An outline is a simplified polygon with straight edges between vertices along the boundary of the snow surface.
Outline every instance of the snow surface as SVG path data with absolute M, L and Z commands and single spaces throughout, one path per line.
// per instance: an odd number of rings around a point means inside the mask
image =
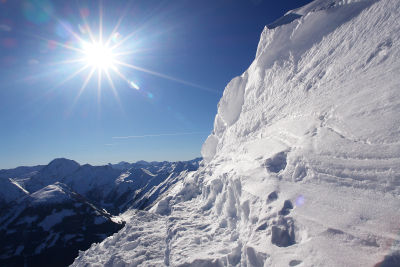
M 49 231 L 53 226 L 62 222 L 65 217 L 76 215 L 75 211 L 68 209 L 65 209 L 58 211 L 51 214 L 45 217 L 42 222 L 41 221 L 38 225 L 44 229 L 45 231 Z
M 0 178 L 0 205 L 2 203 L 1 202 L 8 203 L 12 201 L 14 201 L 29 194 L 29 192 L 24 189 L 18 182 L 11 178 Z
M 203 145 L 202 152 L 207 163 L 196 172 L 189 172 L 183 181 L 170 188 L 149 212 L 128 211 L 121 215 L 128 222 L 122 230 L 79 255 L 72 266 L 343 266 L 373 266 L 386 258 L 386 263 L 398 261 L 400 246 L 400 197 L 400 75 L 400 0 L 369 1 L 343 0 L 329 1 L 317 0 L 304 7 L 290 12 L 302 16 L 290 22 L 286 21 L 273 29 L 266 27 L 261 35 L 255 60 L 246 72 L 229 83 L 218 106 L 213 132 Z
M 56 203 L 62 203 L 70 200 L 69 193 L 70 195 L 69 189 L 64 185 L 60 183 L 56 183 L 56 184 L 49 185 L 35 192 L 30 195 L 31 203 L 31 205 L 37 206 L 38 205 L 50 205 Z

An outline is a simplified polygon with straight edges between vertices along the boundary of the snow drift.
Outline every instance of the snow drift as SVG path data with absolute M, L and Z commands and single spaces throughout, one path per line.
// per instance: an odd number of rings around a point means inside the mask
M 213 131 L 204 144 L 202 154 L 207 163 L 196 172 L 191 172 L 148 212 L 127 211 L 124 215 L 128 224 L 117 234 L 81 253 L 73 266 L 94 266 L 98 264 L 110 266 L 164 265 L 171 266 L 375 266 L 395 266 L 399 262 L 400 180 L 400 43 L 400 2 L 396 0 L 331 0 L 317 0 L 301 8 L 290 11 L 281 19 L 267 26 L 262 32 L 255 59 L 247 71 L 229 83 L 219 104 Z

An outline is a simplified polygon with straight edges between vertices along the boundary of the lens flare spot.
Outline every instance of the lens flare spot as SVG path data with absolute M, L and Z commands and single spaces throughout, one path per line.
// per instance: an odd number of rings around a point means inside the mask
M 297 206 L 301 206 L 305 203 L 305 199 L 303 195 L 299 195 L 301 196 L 298 196 L 295 202 Z
M 147 94 L 148 98 L 153 99 L 154 97 L 154 95 L 152 93 L 148 92 Z
M 36 24 L 41 24 L 45 23 L 49 21 L 53 12 L 53 7 L 51 2 L 47 0 L 29 0 L 31 1 L 27 1 L 23 2 L 22 8 L 23 12 L 24 15 L 27 20 Z
M 120 39 L 122 35 L 120 33 L 116 32 L 112 35 L 112 41 L 115 43 L 117 43 L 119 39 Z
M 138 85 L 132 81 L 130 81 L 129 84 L 131 87 L 137 90 L 139 90 L 140 89 Z
M 88 25 L 86 24 L 83 25 L 79 24 L 78 23 L 78 28 L 81 33 L 81 34 L 85 34 L 88 32 L 87 28 L 88 30 Z

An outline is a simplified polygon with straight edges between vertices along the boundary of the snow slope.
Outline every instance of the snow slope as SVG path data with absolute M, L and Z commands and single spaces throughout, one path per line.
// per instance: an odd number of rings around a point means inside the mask
M 11 178 L 0 178 L 0 186 L 1 190 L 0 199 L 0 207 L 2 207 L 7 203 L 14 201 L 28 194 L 29 194 L 20 184 L 13 179 Z
M 317 0 L 302 8 L 288 12 L 299 16 L 279 20 L 271 27 L 266 27 L 261 35 L 255 59 L 247 71 L 228 84 L 219 103 L 213 131 L 203 146 L 202 153 L 207 164 L 196 172 L 191 172 L 147 213 L 143 211 L 138 217 L 132 210 L 125 213 L 127 224 L 120 232 L 80 254 L 72 266 L 159 266 L 160 262 L 168 266 L 400 266 L 400 196 L 400 34 L 400 0 Z
M 24 187 L 24 181 L 35 175 L 39 171 L 45 166 L 39 165 L 37 166 L 29 167 L 23 166 L 12 169 L 4 169 L 0 170 L 0 211 L 9 203 L 10 203 L 29 194 L 29 193 Z
M 4 169 L 0 170 L 0 177 L 3 178 L 16 178 L 14 177 L 22 178 L 29 177 L 33 176 L 36 172 L 40 171 L 44 166 L 42 165 L 38 165 L 36 166 L 30 166 L 32 167 L 26 166 L 22 166 L 12 169 Z

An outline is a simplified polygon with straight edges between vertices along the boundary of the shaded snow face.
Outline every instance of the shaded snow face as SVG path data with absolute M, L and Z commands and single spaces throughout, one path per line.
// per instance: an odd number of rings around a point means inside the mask
M 339 0 L 335 1 L 317 0 L 302 8 L 289 12 L 301 16 L 294 20 L 284 20 L 271 29 L 265 28 L 261 36 L 255 59 L 247 71 L 229 83 L 219 104 L 213 131 L 204 144 L 202 150 L 206 164 L 194 173 L 190 173 L 148 212 L 123 214 L 127 217 L 127 225 L 122 232 L 80 254 L 73 266 L 95 263 L 106 265 L 226 266 L 375 266 L 397 263 L 399 246 L 395 245 L 388 248 L 388 244 L 398 244 L 400 194 L 400 97 L 399 90 L 400 50 L 400 4 L 398 0 L 365 1 Z

